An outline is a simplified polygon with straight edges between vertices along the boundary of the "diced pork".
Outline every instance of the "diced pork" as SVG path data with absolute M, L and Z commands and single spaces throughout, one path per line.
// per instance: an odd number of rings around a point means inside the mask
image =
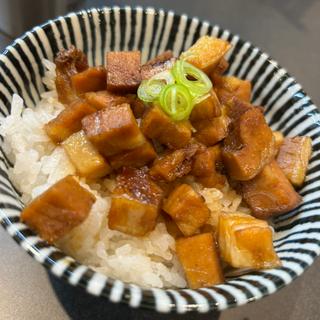
M 212 72 L 219 63 L 223 57 L 231 47 L 231 46 L 227 41 L 220 39 L 212 37 L 206 35 L 200 38 L 185 52 L 181 54 L 180 58 L 190 63 L 196 67 L 209 74 Z
M 147 141 L 140 146 L 139 146 L 131 150 L 123 152 L 119 154 L 113 156 L 107 157 L 113 169 L 118 169 L 125 166 L 130 167 L 135 167 L 137 168 L 142 167 L 154 160 L 157 156 L 157 155 L 151 143 Z
M 75 178 L 71 176 L 67 176 L 52 186 L 46 191 L 31 202 L 21 213 L 21 220 L 27 224 L 43 238 L 50 243 L 52 243 L 64 236 L 74 228 L 82 223 L 87 217 L 95 200 L 94 196 L 80 185 Z
M 280 215 L 294 209 L 301 201 L 301 197 L 299 195 L 293 188 L 289 181 L 274 159 L 270 164 L 265 166 L 261 172 L 256 177 L 249 181 L 241 182 L 242 187 L 241 187 L 243 198 L 252 210 L 255 217 L 265 219 L 269 218 L 273 216 Z
M 221 106 L 219 101 L 218 98 L 213 90 L 212 90 L 207 98 L 199 103 L 195 105 L 190 115 L 190 119 L 191 123 L 203 120 L 209 120 L 213 118 L 221 116 Z
M 67 107 L 55 118 L 46 124 L 44 128 L 47 134 L 53 142 L 58 143 L 62 142 L 66 139 L 72 134 L 76 132 L 81 130 L 82 126 L 81 122 L 84 117 L 93 113 L 96 112 L 96 109 L 84 101 L 80 100 L 76 100 Z
M 71 83 L 71 77 L 79 72 L 86 70 L 88 66 L 87 58 L 81 50 L 77 49 L 72 45 L 68 50 L 62 49 L 57 55 L 55 59 L 56 69 L 56 77 L 55 82 L 58 95 L 59 101 L 64 104 L 68 104 L 72 102 L 77 99 L 77 95 Z
M 101 154 L 107 157 L 113 155 L 118 154 L 124 151 L 131 150 L 145 143 L 145 139 L 139 128 L 132 112 L 129 104 L 122 104 L 122 105 L 106 108 L 96 112 L 91 115 L 84 118 L 82 122 L 84 132 L 88 138 L 95 146 Z
M 170 182 L 182 177 L 190 172 L 192 168 L 192 158 L 195 154 L 198 148 L 197 144 L 191 144 L 185 148 L 173 151 L 166 154 L 157 158 L 150 169 L 150 175 L 155 179 L 160 180 L 164 180 Z
M 272 231 L 267 222 L 256 219 L 250 215 L 238 213 L 229 213 L 219 215 L 219 237 L 218 239 L 220 252 L 223 260 L 235 268 L 250 268 L 259 269 L 272 268 L 281 266 L 281 262 L 273 248 L 272 235 Z
M 255 177 L 262 169 L 268 163 L 273 159 L 275 152 L 275 146 L 273 134 L 266 122 L 259 108 L 252 108 L 241 115 L 237 120 L 233 122 L 233 128 L 224 141 L 223 156 L 223 161 L 229 175 L 236 180 L 249 180 Z
M 181 184 L 172 191 L 169 196 L 164 202 L 163 206 L 163 210 L 169 214 L 176 223 L 181 231 L 185 236 L 189 236 L 195 234 L 199 229 L 202 226 L 206 223 L 209 218 L 209 210 L 205 203 L 203 199 L 190 185 L 185 184 Z
M 72 135 L 62 143 L 62 145 L 68 156 L 71 161 L 75 167 L 79 175 L 84 177 L 93 179 L 102 177 L 106 175 L 111 172 L 111 168 L 104 158 L 100 155 L 96 149 L 92 144 L 87 138 L 82 130 Z
M 187 121 L 179 122 L 175 122 L 161 110 L 158 106 L 154 106 L 143 117 L 141 125 L 141 129 L 145 136 L 151 139 L 156 139 L 160 143 L 165 145 L 172 149 L 177 149 L 185 147 L 189 142 L 191 138 L 191 124 Z
M 297 136 L 292 138 L 285 138 L 283 142 L 280 147 L 279 152 L 277 159 L 278 164 L 286 176 L 293 185 L 297 187 L 301 187 L 305 179 L 309 161 L 312 153 L 312 141 L 310 137 L 301 137 Z
M 203 287 L 208 287 L 225 282 L 219 256 L 218 250 L 217 250 L 214 237 L 212 233 L 204 233 L 193 237 L 183 238 L 179 238 L 176 242 L 176 247 L 177 255 L 182 265 L 188 284 L 191 289 L 197 289 Z
M 146 80 L 161 72 L 171 69 L 175 61 L 175 59 L 171 50 L 169 50 L 162 53 L 154 58 L 150 60 L 141 67 L 141 74 L 142 80 Z
M 146 172 L 140 169 L 124 168 L 122 173 L 117 178 L 117 185 L 113 192 L 111 206 L 108 217 L 108 224 L 110 229 L 117 230 L 121 232 L 135 236 L 143 236 L 154 229 L 158 215 L 160 211 L 160 206 L 163 194 L 163 192 L 150 178 Z
M 81 94 L 87 92 L 100 91 L 105 89 L 106 87 L 106 70 L 104 67 L 100 66 L 101 67 L 91 67 L 87 69 L 72 76 L 71 77 L 71 82 L 73 87 L 77 94 Z
M 141 81 L 141 55 L 140 51 L 130 51 L 126 52 L 108 52 L 106 57 L 107 65 L 107 89 L 113 92 L 128 93 L 135 93 Z

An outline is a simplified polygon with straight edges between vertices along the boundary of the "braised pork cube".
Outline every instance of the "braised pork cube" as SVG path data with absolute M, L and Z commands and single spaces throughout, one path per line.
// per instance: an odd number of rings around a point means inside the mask
M 207 146 L 212 146 L 224 139 L 228 133 L 228 128 L 230 123 L 230 119 L 226 114 L 226 108 L 222 108 L 222 112 L 221 116 L 207 120 L 202 120 L 192 123 L 196 131 L 194 135 L 195 139 Z
M 227 95 L 223 97 L 223 103 L 227 106 L 226 111 L 227 109 L 227 114 L 231 121 L 235 121 L 239 119 L 240 116 L 249 110 L 253 108 L 254 108 L 254 106 L 248 102 L 241 100 L 238 98 L 234 96 L 232 96 L 228 93 Z
M 227 180 L 225 176 L 220 172 L 223 166 L 222 161 L 222 153 L 220 145 L 215 145 L 215 146 L 208 148 L 201 152 L 196 154 L 194 158 L 192 171 L 192 175 L 195 175 L 196 181 L 206 188 L 215 188 L 222 189 L 225 185 Z
M 129 104 L 123 104 L 117 106 L 106 108 L 96 112 L 84 118 L 82 122 L 84 132 L 88 138 L 98 150 L 103 155 L 107 157 L 113 155 L 120 153 L 124 151 L 131 150 L 145 143 L 145 139 L 139 128 L 132 112 Z
M 203 120 L 208 120 L 217 117 L 221 116 L 221 106 L 219 101 L 218 98 L 213 90 L 212 90 L 207 98 L 199 103 L 195 105 L 190 115 L 190 119 L 191 123 Z
M 169 214 L 176 223 L 181 231 L 186 236 L 190 236 L 196 233 L 199 229 L 202 226 L 206 223 L 209 218 L 209 210 L 205 203 L 203 199 L 190 185 L 185 184 L 181 184 L 175 188 L 164 202 L 163 206 L 163 210 Z
M 142 120 L 141 125 L 141 129 L 145 136 L 151 139 L 154 139 L 172 149 L 177 149 L 185 147 L 189 142 L 191 138 L 191 124 L 187 121 L 175 122 L 161 110 L 158 106 L 154 106 L 145 114 Z
M 106 57 L 107 65 L 107 89 L 112 92 L 129 93 L 135 93 L 141 81 L 141 55 L 140 51 L 132 51 L 126 52 L 108 52 Z
M 223 161 L 229 175 L 235 180 L 249 180 L 255 177 L 262 169 L 268 163 L 273 159 L 275 152 L 275 146 L 273 134 L 266 122 L 261 110 L 257 108 L 252 108 L 240 116 L 237 120 L 233 122 L 233 128 L 224 141 L 223 154 L 222 152 Z
M 233 76 L 214 76 L 213 78 L 213 82 L 215 87 L 218 92 L 218 96 L 219 96 L 219 92 L 220 90 L 224 90 L 230 93 L 234 96 L 235 96 L 241 100 L 248 102 L 250 102 L 251 96 L 251 82 L 247 80 L 243 80 Z
M 280 215 L 294 209 L 301 201 L 301 197 L 299 195 L 294 189 L 285 175 L 275 160 L 273 160 L 270 164 L 266 165 L 260 173 L 256 177 L 249 181 L 242 182 L 241 185 L 242 194 L 244 199 L 253 212 L 253 215 L 258 218 L 265 219 L 269 218 L 273 216 Z
M 183 268 L 188 284 L 191 289 L 197 289 L 203 287 L 207 287 L 222 283 L 224 282 L 224 278 L 219 256 L 218 250 L 217 250 L 214 237 L 212 233 L 205 233 L 186 238 L 179 238 L 176 242 L 176 250 L 178 258 Z
M 77 95 L 72 85 L 71 81 L 71 77 L 79 72 L 85 71 L 88 67 L 88 63 L 87 58 L 81 50 L 77 49 L 72 45 L 68 50 L 62 49 L 57 55 L 55 59 L 56 69 L 56 76 L 55 83 L 58 95 L 59 101 L 64 104 L 69 104 L 77 99 Z
M 183 52 L 180 56 L 181 59 L 186 61 L 205 72 L 210 74 L 219 63 L 223 57 L 231 47 L 231 46 L 227 41 L 220 39 L 212 37 L 206 35 L 198 39 L 195 44 L 189 48 L 186 52 Z
M 297 136 L 292 138 L 285 138 L 279 149 L 279 153 L 277 157 L 277 161 L 279 166 L 282 170 L 293 186 L 297 187 L 301 187 L 305 179 L 309 161 L 312 153 L 312 141 L 310 137 L 301 137 Z
M 271 229 L 266 221 L 256 219 L 248 214 L 236 213 L 224 213 L 219 216 L 218 242 L 222 259 L 233 267 L 236 268 L 248 268 L 261 269 L 272 268 L 281 266 L 281 262 L 273 248 L 272 233 Z
M 282 145 L 284 141 L 284 137 L 282 133 L 279 131 L 274 131 L 273 133 L 275 141 L 276 154 L 278 154 L 279 151 L 281 146 Z
M 100 178 L 106 175 L 111 172 L 111 168 L 104 158 L 99 154 L 97 150 L 87 138 L 82 130 L 72 135 L 62 143 L 62 145 L 68 156 L 70 160 L 75 167 L 79 175 L 84 177 L 93 179 Z
M 71 83 L 77 94 L 81 94 L 86 92 L 90 92 L 104 90 L 106 87 L 106 70 L 104 67 L 100 66 L 101 67 L 91 67 L 87 69 L 72 76 L 71 77 Z
M 141 74 L 142 80 L 146 80 L 161 72 L 165 71 L 172 68 L 175 61 L 175 59 L 171 50 L 169 50 L 160 54 L 154 58 L 150 60 L 143 65 L 141 67 Z
M 42 194 L 36 198 L 28 205 L 24 209 L 21 214 L 21 220 L 27 224 L 30 228 L 38 233 L 42 238 L 50 243 L 52 243 L 63 237 L 74 228 L 81 224 L 88 216 L 92 206 L 95 201 L 95 197 L 91 193 L 81 186 L 73 176 L 67 176 L 59 181 Z
M 58 143 L 62 142 L 66 139 L 72 134 L 76 132 L 81 130 L 82 126 L 81 122 L 84 117 L 93 113 L 96 112 L 96 109 L 87 103 L 81 100 L 76 100 L 67 107 L 55 118 L 46 124 L 44 128 L 47 134 L 53 142 Z
M 128 98 L 129 102 L 128 102 L 130 105 L 134 115 L 136 119 L 141 119 L 143 116 L 147 108 L 147 107 L 144 102 L 137 97 L 137 95 L 133 94 L 129 94 L 125 97 Z
M 228 69 L 229 65 L 228 61 L 224 58 L 222 58 L 212 72 L 213 75 L 221 75 Z
M 165 223 L 167 231 L 171 236 L 175 239 L 182 237 L 183 237 L 183 235 L 181 231 L 177 225 L 171 217 L 163 211 L 162 210 L 161 216 L 163 219 Z
M 115 230 L 135 236 L 143 236 L 147 233 L 153 230 L 156 224 L 156 220 L 160 211 L 160 204 L 163 196 L 163 192 L 144 170 L 131 168 L 123 168 L 122 173 L 117 178 L 117 185 L 113 192 L 111 206 L 108 217 L 108 224 L 110 229 Z
M 164 180 L 169 182 L 173 181 L 178 178 L 180 178 L 186 175 L 191 171 L 192 167 L 192 158 L 197 151 L 198 147 L 196 144 L 191 144 L 183 149 L 175 150 L 157 158 L 151 167 L 149 172 L 151 176 L 155 179 L 160 180 Z
M 100 110 L 108 107 L 115 106 L 125 103 L 130 103 L 131 100 L 128 97 L 119 95 L 105 90 L 104 91 L 92 92 L 88 92 L 83 95 L 83 97 L 87 103 L 94 107 L 98 110 Z
M 193 176 L 209 176 L 215 169 L 215 165 L 213 155 L 208 148 L 204 148 L 204 149 L 198 151 L 196 155 L 194 157 L 192 167 L 192 172 L 191 172 Z
M 146 165 L 155 159 L 157 155 L 153 147 L 150 142 L 146 141 L 142 145 L 131 150 L 120 153 L 109 157 L 108 159 L 113 169 L 118 169 L 125 166 L 130 167 L 134 167 L 138 168 L 142 167 Z

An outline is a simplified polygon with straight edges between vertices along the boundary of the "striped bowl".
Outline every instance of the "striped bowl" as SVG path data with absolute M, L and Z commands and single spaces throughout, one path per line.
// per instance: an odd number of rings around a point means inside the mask
M 109 50 L 141 50 L 144 61 L 167 49 L 172 49 L 176 55 L 190 46 L 200 35 L 209 34 L 230 41 L 233 47 L 227 56 L 230 66 L 228 73 L 251 81 L 253 85 L 253 103 L 264 106 L 266 117 L 273 130 L 280 130 L 286 135 L 308 135 L 312 138 L 314 151 L 309 167 L 306 181 L 300 193 L 304 200 L 295 210 L 279 217 L 274 220 L 276 233 L 274 244 L 283 264 L 281 268 L 252 272 L 246 275 L 231 278 L 224 284 L 197 290 L 184 289 L 180 290 L 144 289 L 136 285 L 124 283 L 120 280 L 108 278 L 79 263 L 56 248 L 49 245 L 18 220 L 23 205 L 20 199 L 19 191 L 15 189 L 8 176 L 8 169 L 12 165 L 1 148 L 0 157 L 0 222 L 17 243 L 35 259 L 46 267 L 56 276 L 75 286 L 80 286 L 93 295 L 105 297 L 114 302 L 124 302 L 135 308 L 140 307 L 153 309 L 159 312 L 173 312 L 182 313 L 190 311 L 207 312 L 211 310 L 222 310 L 257 300 L 276 291 L 290 283 L 311 265 L 320 251 L 320 181 L 319 177 L 320 163 L 320 117 L 316 107 L 305 93 L 300 85 L 275 61 L 252 45 L 229 32 L 207 22 L 161 10 L 124 7 L 126 8 L 113 7 L 79 12 L 55 19 L 35 28 L 6 48 L 0 56 L 0 117 L 10 114 L 10 102 L 13 93 L 17 92 L 25 101 L 26 107 L 32 107 L 39 101 L 41 92 L 47 90 L 40 80 L 45 73 L 40 59 L 45 58 L 52 60 L 59 49 L 68 47 L 72 44 L 81 49 L 87 54 L 91 64 L 103 64 L 105 52 Z

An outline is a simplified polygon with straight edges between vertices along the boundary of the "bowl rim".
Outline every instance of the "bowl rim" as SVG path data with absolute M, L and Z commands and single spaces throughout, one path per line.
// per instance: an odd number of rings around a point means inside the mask
M 71 15 L 82 16 L 85 14 L 89 14 L 94 10 L 100 12 L 131 9 L 131 14 L 140 9 L 144 15 L 150 13 L 154 15 L 162 11 L 164 15 L 172 14 L 177 17 L 185 16 L 189 22 L 196 20 L 203 24 L 206 23 L 211 26 L 217 27 L 224 32 L 228 32 L 231 36 L 239 38 L 237 43 L 244 44 L 248 44 L 248 49 L 251 53 L 253 50 L 257 50 L 257 56 L 266 55 L 268 64 L 272 64 L 276 71 L 284 70 L 283 78 L 287 79 L 292 78 L 294 84 L 298 84 L 294 78 L 267 53 L 251 43 L 241 38 L 238 34 L 234 34 L 227 29 L 223 28 L 218 25 L 207 20 L 201 19 L 195 16 L 190 16 L 184 13 L 175 13 L 175 11 L 158 8 L 138 6 L 113 6 L 93 7 L 58 16 L 32 28 L 18 37 L 10 44 L 5 47 L 0 53 L 0 58 L 7 55 L 11 48 L 15 48 L 18 44 L 18 41 L 24 41 L 29 35 L 39 28 L 44 30 L 50 27 L 51 23 L 55 23 Z M 69 275 L 64 275 L 59 276 L 52 271 L 52 267 L 56 264 L 56 260 L 50 259 L 47 261 L 39 261 L 35 255 L 40 252 L 38 245 L 29 247 L 21 245 L 21 242 L 27 240 L 25 234 L 18 229 L 11 228 L 15 223 L 20 222 L 7 216 L 3 211 L 6 207 L 1 206 L 0 202 L 0 223 L 10 235 L 25 251 L 39 262 L 52 274 L 56 277 L 63 279 L 66 283 L 86 289 L 89 294 L 94 294 L 88 290 L 88 283 L 89 279 L 73 284 L 69 282 Z M 199 304 L 192 304 L 188 303 L 182 313 L 192 311 L 205 312 L 220 311 L 259 300 L 264 297 L 270 295 L 288 285 L 310 267 L 320 252 L 314 255 L 312 262 L 309 265 L 305 266 L 300 274 L 292 275 L 290 281 L 286 283 L 280 278 L 275 278 L 271 280 L 276 284 L 276 288 L 273 292 L 265 291 L 259 297 L 255 296 L 248 298 L 244 302 L 240 304 L 235 301 L 228 300 L 225 307 L 221 307 L 217 301 L 212 300 L 208 300 L 209 309 L 204 311 L 199 308 Z M 144 288 L 140 286 L 129 283 L 124 283 L 120 280 L 108 277 L 106 277 L 108 281 L 106 283 L 106 289 L 98 295 L 109 299 L 112 303 L 110 296 L 112 286 L 116 283 L 122 282 L 125 288 L 140 288 L 142 292 L 141 302 L 137 307 L 162 312 L 168 312 L 156 308 L 154 300 L 154 290 L 162 290 L 167 292 L 171 297 L 171 301 L 176 301 L 172 296 L 171 289 Z M 128 305 L 131 293 L 127 290 L 124 290 L 120 302 Z M 53 247 L 56 249 L 54 252 L 66 258 L 70 258 L 67 254 L 63 253 L 58 247 L 48 245 L 48 248 Z M 16 189 L 8 176 L 11 186 L 20 198 L 21 194 L 17 189 Z M 191 289 L 174 289 L 178 291 L 190 294 Z M 170 308 L 170 313 L 180 313 L 176 307 Z M 261 271 L 250 272 L 250 275 L 254 274 L 261 276 Z M 28 229 L 23 229 L 23 231 L 27 230 L 27 237 L 31 234 L 36 235 Z M 91 273 L 96 274 L 101 274 L 86 266 Z M 45 241 L 37 236 L 35 237 L 40 240 L 40 244 L 45 245 Z M 301 86 L 300 91 L 307 97 L 309 97 Z M 71 258 L 75 264 L 82 267 L 82 264 Z M 200 288 L 201 293 L 205 294 L 205 288 Z M 315 113 L 320 116 L 318 108 Z M 5 160 L 12 166 L 8 158 Z M 221 285 L 211 287 L 215 289 Z M 19 197 L 18 201 L 23 205 Z M 16 207 L 15 209 L 21 210 L 21 208 Z M 310 102 L 314 105 L 311 98 Z M 320 243 L 318 245 L 320 249 Z

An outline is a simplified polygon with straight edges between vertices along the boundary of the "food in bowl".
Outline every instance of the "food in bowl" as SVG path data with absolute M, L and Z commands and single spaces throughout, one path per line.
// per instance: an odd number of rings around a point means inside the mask
M 47 241 L 55 244 L 80 261 L 109 276 L 146 287 L 205 287 L 224 282 L 224 272 L 230 268 L 251 269 L 273 268 L 282 265 L 272 245 L 273 232 L 267 221 L 274 216 L 288 212 L 300 204 L 301 198 L 293 187 L 303 183 L 311 153 L 311 140 L 307 137 L 284 138 L 280 132 L 272 132 L 263 116 L 262 108 L 250 105 L 251 85 L 248 81 L 223 75 L 229 64 L 223 57 L 231 45 L 224 40 L 204 36 L 177 59 L 168 51 L 141 65 L 139 51 L 127 52 L 108 52 L 106 66 L 89 67 L 85 55 L 75 47 L 59 52 L 54 63 L 45 60 L 47 70 L 44 82 L 51 91 L 43 93 L 41 102 L 33 109 L 23 110 L 23 101 L 16 94 L 13 98 L 12 112 L 1 124 L 1 133 L 5 138 L 5 146 L 14 163 L 11 178 L 22 193 L 26 206 L 20 218 Z

